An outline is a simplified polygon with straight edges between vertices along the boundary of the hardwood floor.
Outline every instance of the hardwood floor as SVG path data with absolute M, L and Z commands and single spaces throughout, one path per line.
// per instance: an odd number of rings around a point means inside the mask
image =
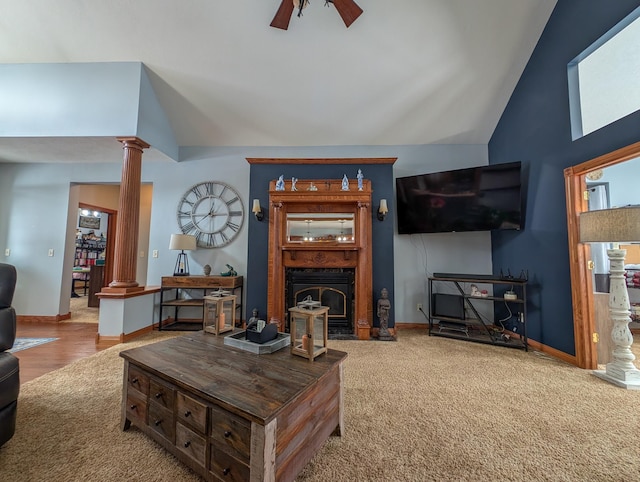
M 20 363 L 20 382 L 25 383 L 44 374 L 65 366 L 79 359 L 89 356 L 110 346 L 111 345 L 99 346 L 95 344 L 98 325 L 94 323 L 40 323 L 29 322 L 17 324 L 17 337 L 52 337 L 59 338 L 58 340 L 14 353 Z

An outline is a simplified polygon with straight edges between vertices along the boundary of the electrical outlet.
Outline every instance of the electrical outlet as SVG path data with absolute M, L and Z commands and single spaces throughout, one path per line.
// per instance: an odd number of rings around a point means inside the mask
M 158 258 L 158 250 L 153 250 L 152 253 L 153 258 Z
M 417 306 L 417 311 L 422 311 L 423 307 L 422 303 L 418 303 Z
M 8 256 L 6 257 L 10 256 L 10 250 L 11 252 L 10 248 L 6 248 L 5 251 L 5 256 Z

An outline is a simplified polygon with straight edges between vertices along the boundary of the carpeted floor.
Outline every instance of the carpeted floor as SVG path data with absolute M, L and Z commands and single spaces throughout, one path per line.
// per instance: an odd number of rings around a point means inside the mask
M 330 340 L 330 347 L 350 353 L 345 363 L 345 436 L 331 439 L 299 475 L 298 481 L 636 481 L 640 472 L 640 392 L 621 389 L 596 378 L 591 373 L 539 354 L 428 336 L 422 330 L 400 331 L 398 342 Z M 120 350 L 176 335 L 156 332 L 136 341 L 114 347 L 22 385 L 19 401 L 16 436 L 0 449 L 0 481 L 13 482 L 42 480 L 55 481 L 194 481 L 199 479 L 164 450 L 134 428 L 124 433 L 119 429 L 123 363 L 118 354 Z
M 70 306 L 71 318 L 64 321 L 69 322 L 95 323 L 99 323 L 99 308 L 88 307 L 87 303 L 88 301 L 88 296 L 70 297 Z

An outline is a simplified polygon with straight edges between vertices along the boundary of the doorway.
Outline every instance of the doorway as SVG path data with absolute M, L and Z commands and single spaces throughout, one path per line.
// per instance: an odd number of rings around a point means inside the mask
M 97 323 L 99 318 L 99 301 L 97 294 L 106 286 L 112 278 L 115 231 L 117 220 L 117 211 L 107 208 L 79 202 L 75 236 L 75 249 L 73 265 L 70 307 L 71 321 Z
M 591 258 L 591 248 L 586 244 L 579 243 L 579 217 L 580 213 L 588 210 L 588 202 L 583 194 L 587 188 L 586 177 L 589 173 L 633 159 L 640 156 L 640 142 L 639 142 L 569 168 L 564 170 L 567 214 L 570 270 L 574 325 L 575 348 L 577 365 L 581 368 L 588 369 L 596 369 L 598 364 L 597 352 L 595 338 L 596 331 L 594 293 L 594 285 L 591 272 L 588 268 L 588 262 Z

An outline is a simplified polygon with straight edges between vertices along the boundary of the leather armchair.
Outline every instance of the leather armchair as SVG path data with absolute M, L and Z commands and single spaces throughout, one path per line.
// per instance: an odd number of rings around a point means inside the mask
M 16 285 L 17 275 L 15 267 L 8 264 L 0 263 L 0 447 L 14 436 L 16 422 L 17 402 L 20 384 L 19 379 L 19 362 L 17 358 L 6 351 L 12 348 L 15 341 L 16 331 L 16 317 L 15 310 L 11 305 Z

